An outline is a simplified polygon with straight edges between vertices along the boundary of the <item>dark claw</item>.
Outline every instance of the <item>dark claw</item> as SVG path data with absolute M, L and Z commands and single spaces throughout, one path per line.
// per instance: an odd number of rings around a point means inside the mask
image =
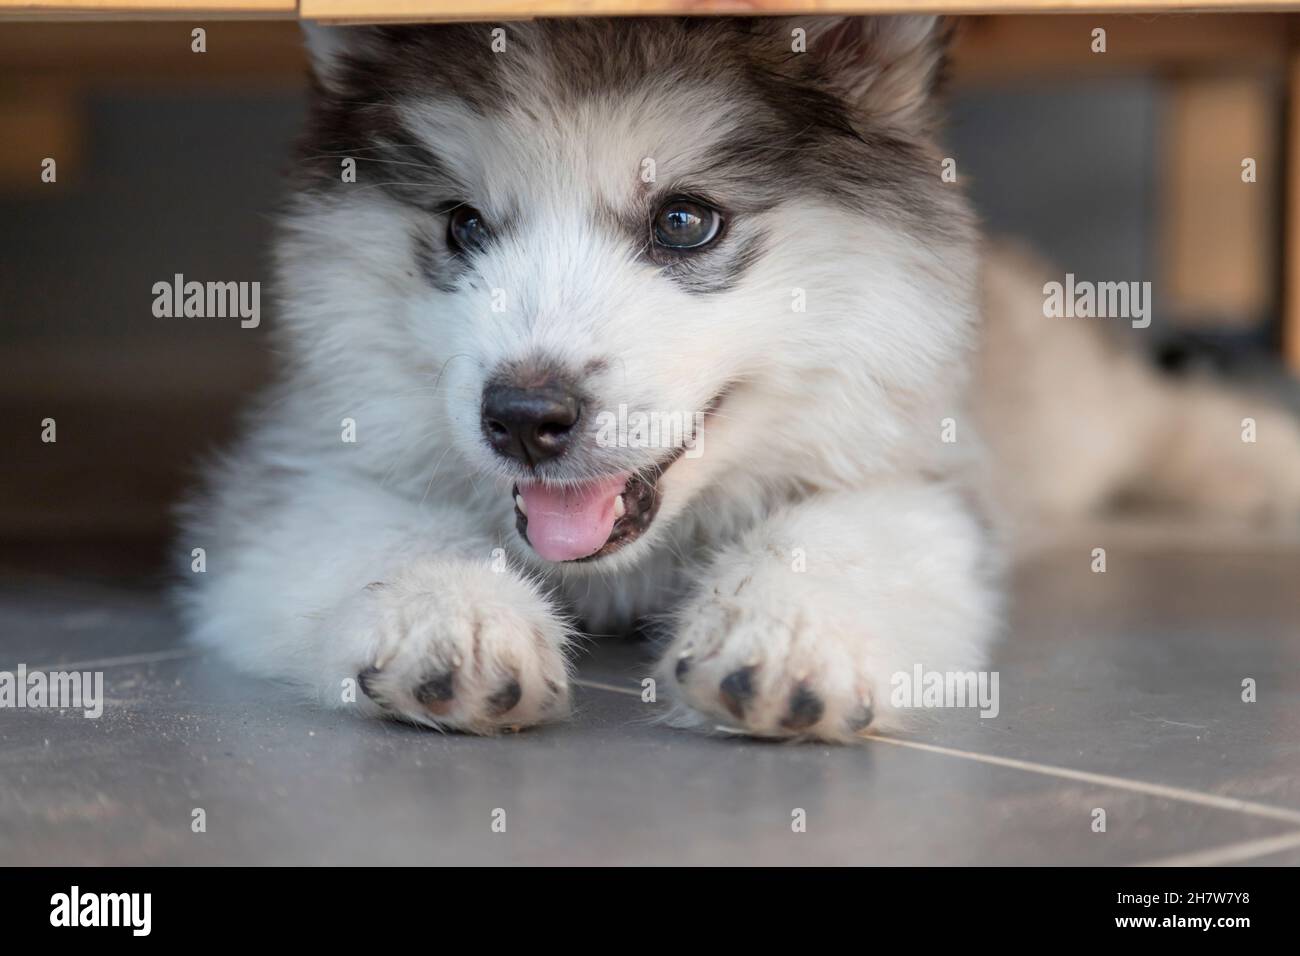
M 849 717 L 847 722 L 850 732 L 856 733 L 866 729 L 872 723 L 874 716 L 872 709 L 869 705 L 863 704 L 854 714 Z
M 678 659 L 675 666 L 675 674 L 676 680 L 680 683 L 684 681 L 692 666 L 693 660 L 692 655 L 688 652 L 681 655 Z
M 543 706 L 548 709 L 561 705 L 567 701 L 567 692 L 566 688 L 547 678 L 544 682 L 548 692 L 548 697 Z
M 435 714 L 445 714 L 450 708 L 450 703 L 454 697 L 454 671 L 449 671 L 428 679 L 414 690 L 414 695 L 417 702 Z
M 358 673 L 356 678 L 359 686 L 365 695 L 378 703 L 384 704 L 385 702 L 374 686 L 374 679 L 381 673 L 378 667 L 370 666 Z
M 745 706 L 754 695 L 753 683 L 752 679 L 755 667 L 744 667 L 733 672 L 722 680 L 719 687 L 719 695 L 722 702 L 729 712 L 738 719 L 743 719 Z
M 522 688 L 518 680 L 511 680 L 487 700 L 495 715 L 499 716 L 507 713 L 519 703 L 522 697 Z
M 801 684 L 792 692 L 789 703 L 789 713 L 782 721 L 782 726 L 787 729 L 797 731 L 806 729 L 816 724 L 824 714 L 824 704 L 820 697 L 805 685 Z

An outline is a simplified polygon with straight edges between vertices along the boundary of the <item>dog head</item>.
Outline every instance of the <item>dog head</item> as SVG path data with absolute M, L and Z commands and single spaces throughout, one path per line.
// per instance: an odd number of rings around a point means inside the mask
M 964 201 L 942 177 L 929 98 L 942 64 L 944 27 L 931 17 L 786 20 L 674 19 L 315 29 L 308 34 L 318 81 L 279 252 L 290 349 L 302 373 L 367 414 L 373 467 L 398 481 L 461 483 L 493 501 L 541 560 L 578 565 L 632 562 L 697 502 L 748 507 L 773 490 L 844 485 L 916 458 L 950 408 L 973 323 L 973 231 Z

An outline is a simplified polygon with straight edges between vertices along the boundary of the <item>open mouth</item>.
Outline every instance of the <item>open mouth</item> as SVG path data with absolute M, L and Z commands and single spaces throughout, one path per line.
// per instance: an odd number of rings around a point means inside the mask
M 684 449 L 677 449 L 671 456 L 647 469 L 588 481 L 566 488 L 549 488 L 537 482 L 514 486 L 516 526 L 519 533 L 542 559 L 558 562 L 589 561 L 606 556 L 633 542 L 647 530 L 658 511 L 661 499 L 658 488 L 659 477 L 683 454 Z
M 700 432 L 692 432 L 690 445 L 683 443 L 654 465 L 636 472 L 625 472 L 564 487 L 549 487 L 538 482 L 517 483 L 513 488 L 517 532 L 543 560 L 558 562 L 590 561 L 610 555 L 641 537 L 653 522 L 661 503 L 659 484 L 662 475 L 691 447 L 699 448 Z M 729 382 L 702 409 L 701 420 L 710 419 L 733 389 Z

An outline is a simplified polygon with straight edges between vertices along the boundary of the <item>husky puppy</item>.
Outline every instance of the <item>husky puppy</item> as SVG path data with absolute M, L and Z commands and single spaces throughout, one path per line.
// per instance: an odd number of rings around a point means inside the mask
M 764 734 L 839 739 L 901 723 L 888 698 L 893 673 L 980 669 L 999 618 L 999 552 L 984 511 L 976 412 L 998 406 L 968 397 L 980 321 L 981 255 L 971 213 L 958 187 L 943 180 L 930 95 L 941 73 L 946 26 L 930 17 L 903 18 L 583 20 L 425 27 L 311 29 L 315 91 L 277 247 L 279 378 L 187 513 L 183 550 L 206 549 L 207 573 L 187 575 L 184 608 L 193 637 L 248 671 L 303 686 L 323 704 L 482 734 L 562 717 L 568 707 L 571 641 L 653 620 L 666 636 L 659 683 L 684 719 Z M 1042 310 L 1013 272 L 991 283 L 1020 309 Z M 1005 448 L 1031 462 L 1058 423 Z M 1060 503 L 1068 510 L 1096 498 L 1101 480 Z M 1011 332 L 1010 347 L 1035 348 L 1032 333 Z

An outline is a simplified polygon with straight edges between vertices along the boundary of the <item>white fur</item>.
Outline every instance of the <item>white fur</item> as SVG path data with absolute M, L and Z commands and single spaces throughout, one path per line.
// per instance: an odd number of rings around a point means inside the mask
M 763 735 L 781 735 L 791 693 L 801 684 L 815 689 L 827 708 L 816 729 L 823 738 L 849 738 L 855 712 L 870 709 L 876 729 L 897 729 L 911 716 L 890 706 L 890 679 L 920 662 L 930 671 L 965 672 L 984 666 L 982 637 L 996 626 L 996 608 L 988 585 L 997 570 L 970 515 L 950 489 L 901 482 L 857 491 L 822 494 L 780 509 L 721 550 L 708 567 L 703 586 L 675 615 L 677 637 L 664 659 L 663 678 L 669 681 L 684 655 L 691 665 L 681 683 L 686 704 L 726 725 L 737 721 L 718 699 L 719 682 L 740 668 L 754 667 L 754 696 L 744 711 L 743 728 Z
M 964 402 L 967 359 L 977 332 L 976 255 L 959 228 L 949 245 L 904 234 L 888 222 L 804 198 L 736 226 L 769 231 L 768 251 L 732 290 L 693 296 L 647 267 L 598 223 L 600 208 L 625 208 L 636 195 L 641 158 L 655 156 L 661 181 L 684 179 L 733 129 L 725 85 L 695 90 L 649 85 L 629 101 L 596 97 L 557 113 L 538 84 L 522 84 L 506 117 L 484 118 L 450 98 L 408 103 L 408 120 L 475 187 L 474 204 L 493 220 L 515 216 L 519 226 L 493 246 L 455 294 L 432 289 L 411 263 L 410 235 L 422 216 L 362 183 L 342 202 L 298 198 L 277 251 L 284 296 L 280 335 L 288 367 L 239 446 L 209 477 L 210 497 L 192 507 L 183 549 L 207 548 L 208 569 L 187 592 L 186 612 L 196 638 L 249 671 L 306 687 L 322 705 L 346 706 L 346 683 L 371 667 L 389 713 L 426 724 L 485 732 L 562 715 L 567 697 L 565 647 L 575 618 L 597 633 L 623 628 L 650 614 L 673 622 L 662 686 L 675 688 L 675 664 L 685 652 L 694 657 L 677 695 L 684 708 L 759 734 L 784 733 L 781 716 L 799 685 L 815 690 L 825 711 L 808 735 L 843 740 L 864 704 L 887 729 L 903 719 L 888 708 L 887 682 L 895 671 L 978 669 L 998 624 L 997 557 L 967 505 L 963 479 L 978 442 Z M 601 363 L 582 383 L 602 408 L 698 409 L 727 384 L 732 389 L 707 428 L 704 455 L 677 461 L 661 479 L 662 508 L 646 534 L 623 550 L 591 564 L 547 565 L 515 533 L 510 473 L 480 435 L 480 392 L 494 368 L 541 352 L 577 369 Z M 740 667 L 757 667 L 756 697 L 740 719 L 721 706 L 718 684 Z M 435 714 L 412 696 L 421 680 L 450 667 L 459 675 L 454 706 Z M 601 449 L 599 470 L 638 469 L 660 457 L 657 450 Z M 515 674 L 523 687 L 518 707 L 495 714 L 489 698 Z M 942 444 L 941 420 L 960 421 L 958 445 Z M 357 443 L 339 440 L 344 418 L 356 420 Z M 506 290 L 508 311 L 491 311 L 493 289 Z M 794 289 L 806 290 L 807 312 L 791 311 Z M 359 710 L 382 712 L 359 693 Z

